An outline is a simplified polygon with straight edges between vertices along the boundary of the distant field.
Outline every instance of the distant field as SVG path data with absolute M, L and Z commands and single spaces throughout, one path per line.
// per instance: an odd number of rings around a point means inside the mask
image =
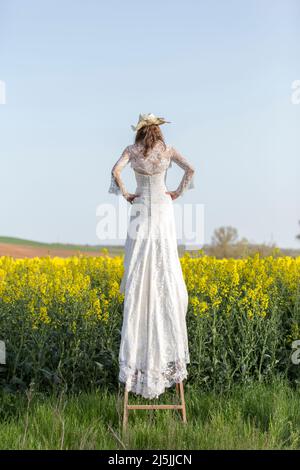
M 0 256 L 11 256 L 16 258 L 50 256 L 55 256 L 66 257 L 82 253 L 88 256 L 102 256 L 103 254 L 102 249 L 107 248 L 111 256 L 122 255 L 125 249 L 121 246 L 88 245 L 60 244 L 62 243 L 46 243 L 11 237 L 0 236 Z
M 73 255 L 77 255 L 81 253 L 87 256 L 103 256 L 103 249 L 107 249 L 110 256 L 119 256 L 124 254 L 124 246 L 96 245 L 83 245 L 54 243 L 47 243 L 24 239 L 13 237 L 0 236 L 0 256 L 11 256 L 15 258 L 22 258 L 29 257 L 27 258 L 50 256 L 68 257 Z M 184 251 L 183 247 L 179 245 L 178 249 L 181 256 Z
M 46 243 L 30 240 L 13 237 L 0 236 L 0 256 L 11 256 L 15 258 L 51 256 L 68 257 L 73 255 L 77 255 L 81 253 L 87 256 L 103 256 L 103 249 L 107 249 L 110 256 L 119 256 L 124 254 L 124 246 L 120 245 L 85 245 L 54 243 Z M 210 256 L 215 256 L 218 258 L 238 258 L 259 253 L 262 257 L 266 256 L 273 255 L 273 248 L 266 245 L 252 244 L 248 244 L 247 248 L 241 247 L 237 244 L 233 245 L 226 249 L 226 253 L 219 249 L 221 248 L 206 244 L 202 248 L 203 252 Z M 278 248 L 278 252 L 275 256 L 290 256 L 295 257 L 300 256 L 300 249 Z M 178 252 L 181 257 L 186 251 L 190 251 L 192 257 L 200 256 L 196 249 L 190 250 L 183 245 L 178 244 Z

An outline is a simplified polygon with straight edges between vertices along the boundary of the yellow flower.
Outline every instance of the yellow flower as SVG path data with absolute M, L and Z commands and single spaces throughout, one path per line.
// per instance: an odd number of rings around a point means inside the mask
M 42 306 L 41 308 L 40 306 L 40 319 L 43 323 L 48 324 L 50 323 L 50 319 L 48 315 L 47 308 Z

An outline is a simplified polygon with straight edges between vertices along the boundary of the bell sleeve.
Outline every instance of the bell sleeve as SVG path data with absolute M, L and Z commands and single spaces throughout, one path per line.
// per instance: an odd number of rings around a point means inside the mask
M 171 154 L 171 162 L 174 162 L 180 167 L 184 170 L 184 174 L 180 183 L 178 187 L 175 191 L 178 195 L 178 196 L 182 196 L 186 190 L 195 188 L 194 181 L 194 175 L 195 171 L 194 167 L 190 164 L 186 158 L 182 156 L 180 152 L 178 152 L 173 146 L 171 149 L 172 153 Z
M 121 177 L 121 172 L 125 166 L 126 166 L 129 161 L 130 155 L 129 150 L 129 146 L 127 146 L 123 151 L 120 157 L 117 161 L 112 168 L 111 173 L 111 179 L 110 186 L 108 192 L 117 195 L 122 195 L 126 198 L 128 194 L 128 193 Z

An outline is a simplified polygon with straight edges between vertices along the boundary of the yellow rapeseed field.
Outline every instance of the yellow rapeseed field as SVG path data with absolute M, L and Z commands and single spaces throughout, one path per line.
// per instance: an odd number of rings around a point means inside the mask
M 117 356 L 124 296 L 118 291 L 123 272 L 123 256 L 111 257 L 106 253 L 101 257 L 72 256 L 68 258 L 53 257 L 17 259 L 9 257 L 0 257 L 0 340 L 5 340 L 8 356 L 7 367 L 3 380 L 7 386 L 27 384 L 33 379 L 43 386 L 63 383 L 69 387 L 114 383 L 117 375 Z M 191 379 L 199 383 L 218 382 L 222 375 L 224 384 L 237 377 L 266 374 L 275 372 L 278 367 L 287 370 L 288 362 L 282 351 L 295 339 L 300 339 L 300 289 L 300 257 L 261 257 L 257 255 L 243 259 L 216 259 L 199 252 L 199 256 L 193 257 L 187 253 L 180 259 L 189 295 L 188 325 L 191 354 Z

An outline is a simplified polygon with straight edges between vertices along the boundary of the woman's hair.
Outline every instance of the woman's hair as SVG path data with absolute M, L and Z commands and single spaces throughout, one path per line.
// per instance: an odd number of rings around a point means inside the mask
M 144 156 L 147 156 L 148 151 L 152 149 L 157 142 L 160 141 L 166 146 L 163 135 L 161 131 L 160 126 L 155 124 L 144 126 L 142 128 L 137 131 L 135 138 L 135 143 L 142 143 L 144 147 L 143 152 Z

